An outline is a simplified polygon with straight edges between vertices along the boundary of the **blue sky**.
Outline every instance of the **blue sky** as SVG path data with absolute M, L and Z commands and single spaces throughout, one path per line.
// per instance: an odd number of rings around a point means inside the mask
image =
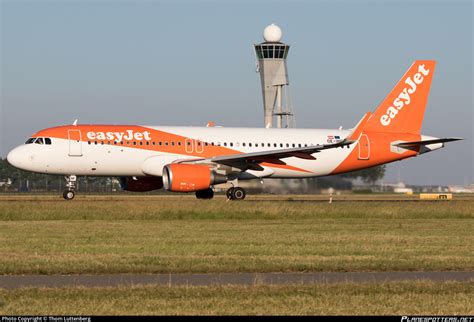
M 262 41 L 263 27 L 276 22 L 283 30 L 283 40 L 291 45 L 288 61 L 290 84 L 297 128 L 323 128 L 352 127 L 366 111 L 373 110 L 416 59 L 436 59 L 437 65 L 423 127 L 423 134 L 435 136 L 461 136 L 468 140 L 451 144 L 446 149 L 388 166 L 387 181 L 403 180 L 415 184 L 465 184 L 474 181 L 473 134 L 473 4 L 469 1 L 418 1 L 388 2 L 362 1 L 330 2 L 261 1 L 243 2 L 77 1 L 1 1 L 1 87 L 0 156 L 5 156 L 7 151 L 41 128 L 70 123 L 78 117 L 80 123 L 146 124 L 167 125 L 204 125 L 210 120 L 224 126 L 263 126 L 263 111 L 259 77 L 255 70 L 255 60 L 252 44 Z

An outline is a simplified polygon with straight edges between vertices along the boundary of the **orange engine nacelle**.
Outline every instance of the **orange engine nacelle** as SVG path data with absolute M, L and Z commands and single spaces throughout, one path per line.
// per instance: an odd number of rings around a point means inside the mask
M 223 183 L 227 182 L 227 177 L 212 170 L 208 167 L 204 165 L 184 164 L 168 164 L 163 169 L 163 184 L 166 190 L 176 192 L 191 192 L 208 189 L 211 185 Z

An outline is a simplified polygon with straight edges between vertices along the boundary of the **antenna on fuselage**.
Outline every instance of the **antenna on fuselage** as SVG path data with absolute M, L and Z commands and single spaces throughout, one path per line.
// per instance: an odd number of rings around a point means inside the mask
M 73 126 L 77 126 L 78 119 L 74 119 L 76 120 L 72 123 Z

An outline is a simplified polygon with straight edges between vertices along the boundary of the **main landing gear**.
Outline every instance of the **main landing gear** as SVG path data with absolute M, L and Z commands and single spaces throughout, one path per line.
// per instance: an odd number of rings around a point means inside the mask
M 232 187 L 227 190 L 226 195 L 228 200 L 241 200 L 245 199 L 246 195 L 246 191 L 243 188 L 239 187 Z M 212 199 L 214 195 L 214 191 L 210 188 L 208 188 L 208 189 L 196 191 L 195 194 L 198 199 Z
M 198 199 L 212 199 L 214 195 L 214 191 L 210 188 L 208 188 L 208 189 L 196 191 L 196 193 L 195 194 Z
M 226 193 L 228 201 L 229 200 L 244 200 L 246 196 L 246 193 L 244 189 L 240 187 L 232 187 L 228 189 Z
M 63 198 L 66 200 L 72 200 L 75 196 L 75 192 L 74 192 L 76 188 L 77 178 L 75 175 L 71 175 L 69 176 L 65 176 L 65 178 L 67 182 L 66 187 L 68 189 L 63 192 Z

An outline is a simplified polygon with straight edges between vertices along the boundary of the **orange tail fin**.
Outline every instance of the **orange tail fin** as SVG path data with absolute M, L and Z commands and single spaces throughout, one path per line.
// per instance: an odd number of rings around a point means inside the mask
M 428 98 L 431 83 L 435 68 L 436 61 L 431 60 L 415 61 L 405 74 L 386 98 L 382 102 L 365 125 L 364 131 L 379 132 L 389 132 L 419 134 L 421 129 L 426 105 Z

